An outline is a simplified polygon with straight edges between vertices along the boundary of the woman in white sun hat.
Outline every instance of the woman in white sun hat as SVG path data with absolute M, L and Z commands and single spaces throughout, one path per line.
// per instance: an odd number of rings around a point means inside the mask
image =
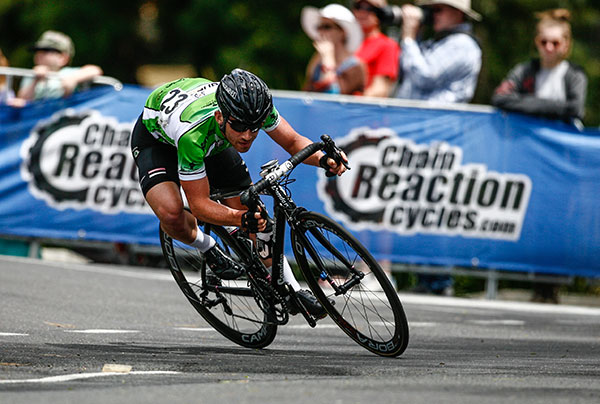
M 360 94 L 364 89 L 366 78 L 366 69 L 364 65 L 354 54 L 362 42 L 363 36 L 362 31 L 352 12 L 345 7 L 338 4 L 331 4 L 321 9 L 306 6 L 301 12 L 301 21 L 302 28 L 311 39 L 316 50 L 307 67 L 305 83 L 303 87 L 303 91 L 310 91 L 343 94 Z

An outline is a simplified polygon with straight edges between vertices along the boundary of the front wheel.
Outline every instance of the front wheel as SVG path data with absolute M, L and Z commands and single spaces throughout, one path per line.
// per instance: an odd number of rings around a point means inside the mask
M 255 290 L 249 287 L 247 279 L 245 275 L 235 280 L 220 280 L 214 276 L 207 276 L 203 255 L 197 250 L 172 238 L 160 229 L 160 238 L 163 254 L 178 285 L 190 303 L 207 322 L 221 334 L 237 344 L 250 348 L 263 348 L 269 345 L 275 338 L 277 327 L 270 319 L 271 315 L 267 315 L 255 297 Z M 233 237 L 221 226 L 211 226 L 211 235 L 229 256 L 243 265 L 247 264 L 250 258 L 248 250 L 237 239 Z
M 396 291 L 380 266 L 362 244 L 340 225 L 327 217 L 313 212 L 305 212 L 300 215 L 297 230 L 291 232 L 291 239 L 296 260 L 308 284 L 331 317 L 346 334 L 361 346 L 379 355 L 393 357 L 402 354 L 408 345 L 409 331 L 406 317 Z

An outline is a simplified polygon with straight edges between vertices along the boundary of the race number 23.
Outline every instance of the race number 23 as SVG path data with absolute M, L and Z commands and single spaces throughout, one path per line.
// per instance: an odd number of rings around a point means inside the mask
M 173 112 L 177 107 L 180 103 L 187 99 L 189 95 L 185 93 L 182 93 L 182 89 L 172 89 L 165 97 L 161 105 L 161 109 L 165 114 L 169 114 Z

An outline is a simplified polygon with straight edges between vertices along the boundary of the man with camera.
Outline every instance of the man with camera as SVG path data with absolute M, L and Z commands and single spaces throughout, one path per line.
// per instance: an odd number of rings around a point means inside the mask
M 444 102 L 469 102 L 474 95 L 481 66 L 482 51 L 473 35 L 470 20 L 481 21 L 481 16 L 472 10 L 470 0 L 416 0 L 416 6 L 404 4 L 401 8 L 402 23 L 401 27 L 402 35 L 401 43 L 402 57 L 400 61 L 401 81 L 395 93 L 395 98 L 414 99 Z M 417 40 L 424 21 L 427 21 L 430 17 L 434 33 L 433 38 L 423 41 Z M 430 16 L 424 19 L 424 15 Z
M 474 95 L 481 66 L 482 53 L 479 44 L 473 35 L 470 20 L 481 21 L 481 16 L 471 9 L 471 0 L 417 0 L 415 5 L 403 5 L 401 9 L 387 10 L 388 20 L 401 25 L 402 37 L 401 41 L 402 57 L 400 61 L 401 81 L 395 93 L 396 98 L 423 100 L 447 103 L 469 102 Z M 453 295 L 453 284 L 451 276 L 437 275 L 418 275 L 418 283 L 412 292 L 423 293 L 431 293 L 439 295 Z M 432 24 L 433 38 L 423 41 L 418 39 L 422 26 Z

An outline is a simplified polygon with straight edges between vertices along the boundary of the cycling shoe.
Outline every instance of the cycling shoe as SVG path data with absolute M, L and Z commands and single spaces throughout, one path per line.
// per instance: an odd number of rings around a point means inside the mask
M 318 319 L 324 318 L 327 314 L 327 313 L 321 304 L 313 294 L 310 290 L 302 289 L 296 292 L 296 296 L 301 302 L 307 310 L 311 315 Z M 300 308 L 294 303 L 290 302 L 290 314 L 295 315 L 300 312 Z M 334 304 L 334 301 L 330 299 L 331 304 Z
M 244 272 L 243 267 L 228 256 L 223 251 L 216 243 L 215 245 L 204 253 L 207 265 L 218 278 L 225 280 L 232 280 L 241 276 Z

